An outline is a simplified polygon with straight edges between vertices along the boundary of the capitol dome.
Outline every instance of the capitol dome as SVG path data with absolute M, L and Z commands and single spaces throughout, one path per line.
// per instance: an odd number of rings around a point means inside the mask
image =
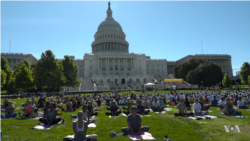
M 128 49 L 129 45 L 127 41 L 125 40 L 126 36 L 123 31 L 121 26 L 117 21 L 116 22 L 112 16 L 112 12 L 113 12 L 110 8 L 110 3 L 109 1 L 109 6 L 107 12 L 106 10 L 107 15 L 106 19 L 102 22 L 100 24 L 98 27 L 96 34 L 94 35 L 95 41 L 91 44 L 92 48 L 92 53 L 112 52 L 121 53 L 128 53 Z

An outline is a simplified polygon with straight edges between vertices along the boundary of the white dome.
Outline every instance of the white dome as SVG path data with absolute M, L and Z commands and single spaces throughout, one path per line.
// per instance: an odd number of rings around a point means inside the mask
M 101 23 L 100 24 L 98 27 L 98 28 L 97 32 L 102 31 L 104 31 L 109 30 L 109 31 L 113 30 L 118 31 L 122 31 L 122 28 L 118 22 L 114 20 L 108 19 L 110 20 L 106 20 Z
M 111 52 L 122 53 L 128 53 L 129 49 L 129 43 L 125 40 L 126 36 L 123 31 L 121 26 L 117 21 L 116 22 L 112 16 L 112 11 L 110 8 L 110 1 L 109 3 L 109 7 L 107 11 L 106 10 L 107 15 L 106 19 L 102 22 L 100 24 L 98 27 L 97 31 L 94 36 L 95 39 L 93 43 L 91 44 L 92 48 L 92 52 L 93 54 L 96 53 Z

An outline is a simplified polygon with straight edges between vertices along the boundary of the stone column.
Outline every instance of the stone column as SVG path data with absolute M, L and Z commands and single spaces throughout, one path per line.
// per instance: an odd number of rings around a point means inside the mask
M 97 61 L 98 65 L 98 71 L 100 69 L 99 62 L 100 59 L 99 58 L 97 59 L 98 63 Z

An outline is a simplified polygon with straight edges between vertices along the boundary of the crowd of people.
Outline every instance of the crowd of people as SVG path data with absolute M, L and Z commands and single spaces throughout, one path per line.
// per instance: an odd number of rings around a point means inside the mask
M 188 93 L 184 92 L 180 92 L 151 94 L 144 93 L 126 94 L 117 94 L 115 91 L 110 94 L 97 94 L 73 95 L 65 94 L 53 95 L 54 98 L 47 96 L 45 92 L 40 94 L 38 101 L 33 98 L 27 98 L 27 101 L 21 105 L 22 112 L 17 114 L 22 118 L 33 118 L 39 115 L 40 117 L 39 121 L 46 125 L 51 125 L 63 123 L 64 119 L 57 117 L 61 115 L 57 111 L 60 109 L 64 112 L 73 112 L 77 111 L 77 119 L 73 123 L 73 129 L 76 140 L 82 140 L 86 139 L 86 132 L 88 128 L 88 124 L 96 122 L 89 116 L 98 116 L 97 108 L 105 105 L 107 111 L 104 113 L 108 116 L 118 116 L 124 113 L 127 117 L 127 123 L 128 127 L 124 127 L 120 130 L 126 135 L 130 134 L 137 135 L 150 130 L 148 126 L 141 127 L 141 115 L 147 115 L 151 112 L 161 112 L 169 105 L 173 105 L 177 107 L 179 113 L 174 113 L 173 117 L 180 116 L 186 117 L 191 116 L 202 116 L 208 114 L 208 109 L 211 107 L 217 107 L 221 109 L 225 115 L 240 115 L 241 113 L 238 109 L 248 109 L 250 102 L 250 91 L 236 91 L 214 92 L 198 91 L 194 93 L 191 91 Z M 6 97 L 2 104 L 2 110 L 5 114 L 4 118 L 11 118 L 14 113 L 15 109 L 13 102 L 10 102 Z M 44 113 L 38 112 L 38 108 L 43 108 Z M 186 112 L 190 110 L 193 112 Z M 63 105 L 63 104 L 65 104 L 65 109 Z

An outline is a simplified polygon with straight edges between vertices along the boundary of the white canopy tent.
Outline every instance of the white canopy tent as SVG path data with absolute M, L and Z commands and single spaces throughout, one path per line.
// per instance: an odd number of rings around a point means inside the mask
M 156 84 L 152 83 L 146 83 L 148 84 L 144 84 L 144 90 L 152 90 L 156 89 Z

